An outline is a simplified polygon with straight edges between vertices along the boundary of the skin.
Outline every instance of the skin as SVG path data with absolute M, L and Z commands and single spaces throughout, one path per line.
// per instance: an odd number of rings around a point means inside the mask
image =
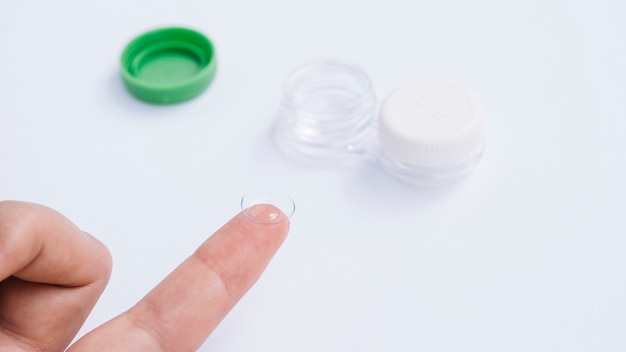
M 106 286 L 111 272 L 111 256 L 105 246 L 92 236 L 82 231 L 66 218 L 52 209 L 36 204 L 3 200 L 0 204 L 0 322 L 0 351 L 108 351 L 117 350 L 140 351 L 194 351 L 199 347 L 236 303 L 257 280 L 286 237 L 290 224 L 285 215 L 272 205 L 257 205 L 249 212 L 256 219 L 281 217 L 286 221 L 270 224 L 252 221 L 239 213 L 205 241 L 195 252 L 132 308 L 90 332 L 68 347 Z

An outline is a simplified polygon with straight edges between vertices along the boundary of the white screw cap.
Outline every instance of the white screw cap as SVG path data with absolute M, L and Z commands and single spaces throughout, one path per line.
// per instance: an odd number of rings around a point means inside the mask
M 379 134 L 382 148 L 386 156 L 397 162 L 423 167 L 453 166 L 464 162 L 482 148 L 484 137 L 484 113 L 482 105 L 476 95 L 456 83 L 441 79 L 420 79 L 402 85 L 387 96 L 381 107 L 379 119 Z

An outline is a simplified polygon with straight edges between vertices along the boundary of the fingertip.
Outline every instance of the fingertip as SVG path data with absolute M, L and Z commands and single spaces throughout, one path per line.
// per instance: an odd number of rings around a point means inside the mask
M 261 242 L 268 243 L 274 243 L 270 245 L 275 252 L 287 237 L 290 226 L 290 220 L 288 215 L 280 209 L 273 205 L 269 204 L 257 204 L 242 210 L 241 217 L 239 224 L 241 231 L 256 239 Z
M 266 191 L 262 192 L 256 191 L 245 193 L 241 200 L 241 205 L 242 211 L 248 220 L 260 224 L 278 224 L 284 222 L 288 222 L 295 211 L 295 202 L 288 194 L 278 191 Z
M 98 249 L 96 252 L 100 254 L 98 258 L 99 270 L 95 270 L 95 276 L 93 280 L 94 282 L 98 281 L 102 283 L 103 287 L 107 285 L 110 279 L 112 271 L 113 265 L 113 260 L 111 252 L 105 244 L 97 238 L 89 233 L 81 230 L 82 233 L 91 240 Z
M 77 227 L 72 221 L 57 211 L 44 205 L 20 201 L 5 200 L 0 202 L 0 261 L 6 262 L 1 266 L 0 278 L 8 275 L 15 275 L 24 280 L 72 287 L 89 285 L 96 282 L 103 283 L 102 288 L 108 283 L 112 268 L 112 259 L 110 251 L 100 240 Z
M 270 204 L 257 204 L 243 209 L 242 211 L 246 218 L 251 221 L 258 224 L 278 224 L 289 221 L 289 216 L 282 211 L 278 208 Z

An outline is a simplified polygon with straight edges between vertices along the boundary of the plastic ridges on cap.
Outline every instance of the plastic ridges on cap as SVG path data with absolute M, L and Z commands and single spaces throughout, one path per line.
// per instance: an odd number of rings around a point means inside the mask
M 421 79 L 404 84 L 388 95 L 381 107 L 379 119 L 379 133 L 381 145 L 384 154 L 395 162 L 422 167 L 436 167 L 462 164 L 482 149 L 484 138 L 484 113 L 482 105 L 476 95 L 456 83 L 441 79 Z

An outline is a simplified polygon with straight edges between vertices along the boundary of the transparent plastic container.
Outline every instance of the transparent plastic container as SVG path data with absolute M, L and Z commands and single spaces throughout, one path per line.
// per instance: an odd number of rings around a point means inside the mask
M 363 140 L 370 131 L 376 110 L 376 100 L 370 80 L 366 73 L 358 67 L 327 60 L 300 68 L 293 72 L 285 83 L 283 100 L 278 124 L 279 140 L 287 153 L 291 149 L 308 156 L 326 158 L 339 158 L 349 156 L 357 144 Z
M 371 82 L 365 71 L 358 66 L 334 60 L 324 60 L 298 68 L 288 78 L 285 83 L 282 103 L 277 122 L 276 139 L 279 148 L 291 157 L 333 161 L 337 159 L 366 158 L 404 182 L 418 186 L 445 186 L 459 181 L 469 174 L 480 160 L 484 149 L 484 112 L 478 97 L 463 87 L 451 81 L 433 78 L 410 81 L 391 92 L 379 106 Z

